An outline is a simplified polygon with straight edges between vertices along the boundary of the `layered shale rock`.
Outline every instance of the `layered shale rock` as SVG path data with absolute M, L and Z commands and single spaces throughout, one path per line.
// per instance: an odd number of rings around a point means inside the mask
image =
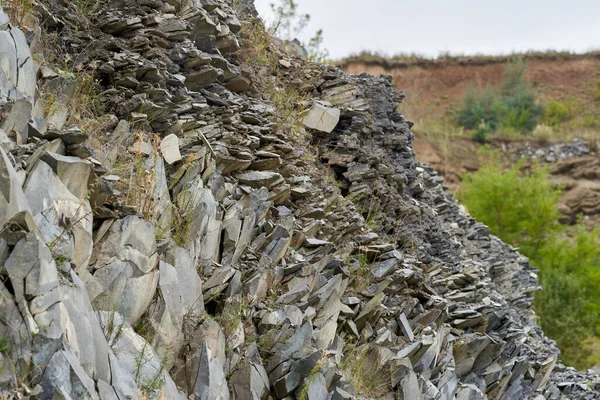
M 388 77 L 349 76 L 334 68 L 305 62 L 252 40 L 252 1 L 201 0 L 177 1 L 130 0 L 98 2 L 83 15 L 77 3 L 43 0 L 35 6 L 43 37 L 51 34 L 75 73 L 70 73 L 40 56 L 35 64 L 23 33 L 0 12 L 0 32 L 4 37 L 0 68 L 0 263 L 3 267 L 0 288 L 0 389 L 7 398 L 74 399 L 351 399 L 355 398 L 414 399 L 593 399 L 600 394 L 597 376 L 561 366 L 558 349 L 533 322 L 531 304 L 538 278 L 526 258 L 494 236 L 448 196 L 436 171 L 415 161 L 410 124 L 396 109 L 404 95 L 394 90 Z M 90 124 L 78 126 L 72 97 L 82 88 L 76 73 L 91 74 L 102 89 L 97 95 L 106 110 Z M 294 90 L 310 96 L 297 102 L 304 112 L 286 116 L 277 95 Z M 261 51 L 275 63 L 244 62 L 243 50 Z

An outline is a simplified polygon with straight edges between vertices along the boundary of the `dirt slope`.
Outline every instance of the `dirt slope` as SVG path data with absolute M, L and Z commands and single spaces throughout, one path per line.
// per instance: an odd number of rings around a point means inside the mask
M 413 103 L 427 104 L 427 112 L 444 111 L 449 103 L 458 101 L 463 97 L 470 83 L 499 85 L 501 81 L 506 59 L 499 57 L 488 59 L 454 59 L 446 61 L 438 61 L 407 63 L 379 60 L 364 62 L 358 59 L 342 61 L 339 65 L 348 73 L 357 74 L 365 72 L 375 75 L 384 74 L 394 77 L 394 85 L 408 94 L 404 103 L 407 110 L 416 110 Z M 527 64 L 526 77 L 538 91 L 541 97 L 561 97 L 569 95 L 585 100 L 590 96 L 589 89 L 600 77 L 600 54 L 591 53 L 587 55 L 564 57 L 538 57 L 526 58 Z M 411 115 L 407 111 L 408 117 L 416 120 L 420 115 Z

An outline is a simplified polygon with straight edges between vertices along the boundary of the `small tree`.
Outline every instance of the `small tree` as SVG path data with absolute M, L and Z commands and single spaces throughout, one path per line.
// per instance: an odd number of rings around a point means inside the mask
M 531 132 L 536 126 L 540 117 L 544 112 L 543 107 L 536 103 L 535 96 L 529 83 L 525 78 L 524 74 L 526 66 L 525 62 L 519 57 L 506 65 L 501 88 L 501 93 L 502 99 L 498 109 L 500 113 L 502 124 L 505 128 L 512 129 L 521 132 Z
M 275 16 L 275 23 L 269 28 L 269 32 L 273 35 L 278 35 L 281 39 L 290 41 L 297 37 L 306 27 L 310 20 L 310 14 L 299 14 L 297 9 L 298 7 L 297 3 L 292 0 L 279 0 L 279 4 L 271 3 L 270 6 L 272 11 Z
M 506 64 L 502 84 L 499 90 L 489 86 L 478 88 L 474 86 L 469 87 L 456 114 L 456 123 L 467 129 L 475 130 L 473 134 L 475 140 L 484 141 L 486 134 L 499 128 L 503 128 L 521 132 L 531 132 L 536 126 L 540 117 L 544 112 L 544 108 L 536 103 L 535 95 L 525 78 L 524 73 L 526 65 L 522 59 L 518 58 Z
M 275 23 L 269 29 L 269 33 L 273 36 L 277 36 L 284 40 L 290 41 L 296 38 L 307 26 L 311 18 L 309 14 L 300 14 L 298 11 L 298 4 L 293 0 L 279 0 L 278 3 L 271 3 L 270 6 L 272 11 L 275 16 Z M 301 43 L 307 51 L 310 60 L 321 62 L 325 62 L 329 54 L 327 50 L 322 48 L 323 40 L 323 30 L 319 29 L 311 39 L 306 43 Z

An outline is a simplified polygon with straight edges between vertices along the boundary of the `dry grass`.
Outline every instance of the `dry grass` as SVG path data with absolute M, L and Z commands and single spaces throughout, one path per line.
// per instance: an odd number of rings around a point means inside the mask
M 389 376 L 388 376 L 380 370 L 371 366 L 368 362 L 369 348 L 365 345 L 359 347 L 355 344 L 351 344 L 346 347 L 343 360 L 338 366 L 352 385 L 358 394 L 364 397 L 377 399 L 382 397 L 386 394 L 391 391 Z
M 484 65 L 485 64 L 502 64 L 516 57 L 521 57 L 525 60 L 572 60 L 592 58 L 600 58 L 600 50 L 593 50 L 586 53 L 576 53 L 568 51 L 549 50 L 543 51 L 531 51 L 498 55 L 475 54 L 471 55 L 461 54 L 454 54 L 447 52 L 441 53 L 436 57 L 429 57 L 416 53 L 406 53 L 389 56 L 381 53 L 364 51 L 360 53 L 352 55 L 335 63 L 343 69 L 348 65 L 360 63 L 374 65 L 380 65 L 386 68 L 399 68 L 412 66 L 429 67 L 437 67 L 441 65 L 456 64 Z
M 30 15 L 33 8 L 33 0 L 0 0 L 0 4 L 5 12 L 9 17 L 12 25 L 22 28 L 26 28 L 29 24 L 27 20 Z
M 296 80 L 302 82 L 304 77 L 300 76 L 294 77 L 295 70 L 291 69 L 286 71 L 285 77 L 278 64 L 279 58 L 279 53 L 274 44 L 271 36 L 265 29 L 261 20 L 244 21 L 240 35 L 242 45 L 236 56 L 240 64 L 250 70 L 255 72 L 253 80 L 260 92 L 267 94 L 276 111 L 273 121 L 277 124 L 279 129 L 286 133 L 290 138 L 307 145 L 309 144 L 302 125 L 301 118 L 305 105 L 310 104 L 310 96 L 289 82 Z
M 151 136 L 143 132 L 139 131 L 134 134 L 137 136 L 137 142 L 144 143 L 151 143 L 155 164 L 149 168 L 147 168 L 148 157 L 139 150 L 135 153 L 125 152 L 119 154 L 110 173 L 122 177 L 115 185 L 117 189 L 122 194 L 125 205 L 133 206 L 140 212 L 147 221 L 156 222 L 159 216 L 156 213 L 155 206 L 161 199 L 155 197 L 154 192 L 154 188 L 157 181 L 156 170 L 156 166 L 160 156 L 159 150 L 160 146 L 160 137 L 156 135 Z

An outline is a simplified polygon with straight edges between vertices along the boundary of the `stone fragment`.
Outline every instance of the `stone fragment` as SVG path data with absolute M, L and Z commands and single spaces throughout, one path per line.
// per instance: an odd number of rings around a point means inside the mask
M 31 117 L 32 109 L 32 105 L 30 101 L 24 98 L 16 100 L 10 109 L 8 116 L 1 127 L 2 129 L 10 140 L 18 145 L 23 145 L 27 142 L 28 136 L 28 124 Z
M 115 312 L 100 312 L 99 316 L 104 329 L 107 334 L 121 371 L 133 378 L 140 386 L 150 388 L 153 392 L 148 395 L 157 396 L 160 392 L 166 398 L 176 400 L 186 400 L 186 396 L 179 391 L 168 372 L 165 368 L 162 361 L 149 344 L 130 327 L 125 319 Z M 126 385 L 125 377 L 120 376 L 121 385 Z M 111 325 L 118 328 L 110 330 Z
M 265 187 L 269 190 L 273 185 L 273 184 L 282 180 L 282 176 L 278 172 L 264 171 L 251 171 L 236 175 L 240 183 L 255 188 Z
M 198 90 L 203 88 L 207 86 L 212 83 L 217 82 L 222 76 L 222 72 L 219 70 L 211 66 L 202 66 L 199 70 L 189 73 L 185 75 L 186 79 L 185 84 L 188 89 L 193 90 Z
M 184 345 L 183 330 L 185 321 L 192 323 L 199 320 L 201 314 L 204 309 L 204 303 L 202 295 L 202 286 L 193 262 L 188 251 L 182 248 L 174 248 L 168 252 L 167 258 L 172 264 L 161 261 L 159 265 L 159 276 L 158 289 L 160 296 L 157 303 L 152 305 L 149 310 L 150 320 L 156 332 L 153 339 L 153 346 L 161 358 L 167 359 L 167 367 L 172 366 L 180 349 Z
M 246 351 L 246 357 L 247 363 L 235 369 L 229 381 L 232 387 L 232 393 L 237 400 L 267 400 L 269 393 L 269 380 L 267 372 L 263 366 L 255 343 L 251 343 Z
M 74 191 L 83 196 L 80 198 L 76 197 L 54 172 L 50 166 L 44 161 L 39 161 L 27 179 L 24 192 L 30 205 L 32 215 L 46 242 L 52 245 L 53 253 L 68 260 L 78 268 L 85 268 L 90 260 L 93 245 L 92 234 L 92 213 L 90 204 L 85 195 L 87 191 L 87 182 L 80 182 L 76 177 L 89 173 L 89 165 L 76 163 L 83 169 L 70 171 L 57 163 L 68 162 L 56 154 L 55 158 L 57 170 L 61 172 Z
M 340 119 L 340 110 L 332 107 L 330 103 L 319 101 L 315 101 L 308 113 L 304 118 L 303 122 L 306 127 L 320 132 L 329 133 L 333 131 Z
M 297 361 L 292 362 L 290 368 L 290 372 L 281 378 L 273 385 L 275 394 L 279 398 L 283 398 L 293 392 L 312 371 L 313 371 L 322 355 L 322 350 L 319 350 L 307 357 Z
M 412 342 L 414 339 L 414 335 L 412 329 L 406 316 L 404 313 L 401 313 L 399 317 L 398 316 L 398 321 L 402 332 L 405 337 L 410 341 Z
M 219 359 L 211 356 L 207 346 L 205 342 L 202 343 L 202 352 L 200 360 L 200 368 L 199 368 L 194 389 L 194 393 L 197 399 L 206 400 L 230 400 L 229 392 L 223 369 L 223 365 Z
M 64 156 L 53 152 L 47 152 L 41 156 L 41 160 L 48 164 L 61 181 L 74 196 L 82 200 L 88 195 L 88 183 L 91 178 L 92 172 L 92 166 L 91 162 L 75 157 Z
M 68 119 L 69 111 L 68 107 L 60 101 L 56 101 L 52 106 L 47 117 L 47 128 L 50 130 L 61 130 L 64 126 Z
M 168 164 L 172 164 L 182 159 L 179 149 L 179 141 L 178 137 L 174 134 L 170 134 L 163 138 L 160 145 L 161 152 L 165 160 Z
M 0 147 L 0 227 L 4 227 L 5 223 L 13 217 L 14 215 L 23 211 L 31 211 L 25 195 L 23 191 L 15 170 L 7 155 L 4 150 Z
M 379 293 L 370 300 L 365 306 L 361 312 L 354 321 L 359 331 L 360 331 L 364 328 L 366 323 L 368 322 L 372 324 L 378 319 L 381 313 L 382 302 L 385 297 L 383 293 Z
M 97 241 L 91 263 L 94 273 L 86 282 L 90 298 L 96 309 L 101 310 L 111 310 L 115 309 L 133 325 L 147 309 L 151 302 L 157 287 L 159 273 L 156 269 L 158 258 L 156 250 L 155 228 L 149 223 L 135 216 L 129 216 L 123 219 L 108 222 L 110 227 L 102 238 Z
M 317 373 L 317 374 L 305 380 L 304 383 L 307 387 L 302 389 L 305 394 L 306 392 L 306 400 L 329 400 L 329 394 L 327 388 L 327 382 L 325 376 L 321 373 Z

